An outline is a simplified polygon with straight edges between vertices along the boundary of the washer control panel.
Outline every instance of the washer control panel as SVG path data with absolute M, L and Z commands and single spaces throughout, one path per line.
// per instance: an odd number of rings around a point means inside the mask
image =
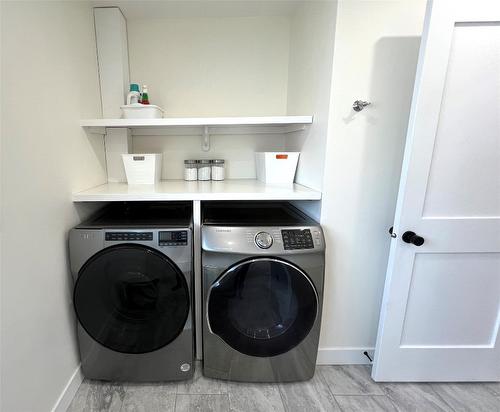
M 159 246 L 186 246 L 188 239 L 188 231 L 158 231 L 158 238 Z
M 108 241 L 153 241 L 153 232 L 105 232 L 105 240 Z
M 285 250 L 310 249 L 314 249 L 314 244 L 310 229 L 292 229 L 288 230 L 281 230 L 282 237 L 283 241 L 283 245 Z
M 273 239 L 271 235 L 269 233 L 265 232 L 260 232 L 256 234 L 255 239 L 255 243 L 259 248 L 263 249 L 267 249 L 271 247 L 273 243 Z

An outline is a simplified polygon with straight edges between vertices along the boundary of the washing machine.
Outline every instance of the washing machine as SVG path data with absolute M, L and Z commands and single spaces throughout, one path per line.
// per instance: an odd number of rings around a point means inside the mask
M 202 229 L 203 323 L 203 373 L 209 377 L 236 381 L 257 382 L 283 382 L 307 380 L 314 375 L 319 341 L 324 275 L 325 247 L 323 234 L 320 225 L 290 204 L 282 202 L 208 202 L 203 205 Z
M 78 323 L 78 337 L 83 375 L 90 379 L 139 382 L 169 381 L 192 378 L 193 370 L 192 277 L 193 259 L 192 234 L 192 207 L 190 203 L 167 202 L 131 202 L 127 203 L 113 203 L 92 219 L 72 229 L 69 234 L 70 265 L 74 283 L 73 303 Z

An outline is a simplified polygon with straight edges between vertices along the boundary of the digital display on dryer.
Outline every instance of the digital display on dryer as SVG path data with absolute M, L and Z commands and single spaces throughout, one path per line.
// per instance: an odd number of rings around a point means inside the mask
M 182 246 L 187 245 L 188 231 L 159 231 L 159 246 Z

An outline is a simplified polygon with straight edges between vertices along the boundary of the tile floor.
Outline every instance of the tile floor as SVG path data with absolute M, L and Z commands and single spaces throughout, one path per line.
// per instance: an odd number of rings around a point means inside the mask
M 426 412 L 441 411 L 500 412 L 500 383 L 482 383 L 418 384 L 411 383 L 395 384 L 380 384 L 370 380 L 370 367 L 362 365 L 336 366 L 319 366 L 313 379 L 306 382 L 282 384 L 247 384 L 208 379 L 202 376 L 199 364 L 193 380 L 176 383 L 154 384 L 127 384 L 92 381 L 83 381 L 67 412 L 108 412 L 192 412 L 267 412 L 364 411 L 405 411 Z

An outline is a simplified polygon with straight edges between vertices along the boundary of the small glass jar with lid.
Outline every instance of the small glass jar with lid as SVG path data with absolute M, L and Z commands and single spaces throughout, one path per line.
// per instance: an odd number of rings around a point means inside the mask
M 184 180 L 187 181 L 196 181 L 198 178 L 198 160 L 189 159 L 188 160 L 184 160 Z
M 207 159 L 201 159 L 203 160 L 199 160 L 198 169 L 198 180 L 201 181 L 209 181 L 211 178 L 211 161 Z
M 225 160 L 221 159 L 213 159 L 215 160 L 211 160 L 211 176 L 212 180 L 217 181 L 221 181 L 225 179 Z

